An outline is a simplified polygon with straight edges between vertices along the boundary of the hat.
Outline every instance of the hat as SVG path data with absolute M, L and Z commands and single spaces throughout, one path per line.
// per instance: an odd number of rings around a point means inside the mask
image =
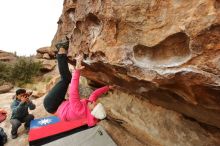
M 96 119 L 100 119 L 100 120 L 105 118 L 106 117 L 106 113 L 104 108 L 102 104 L 100 103 L 98 103 L 94 108 L 91 113 Z
M 16 91 L 16 95 L 22 94 L 27 92 L 26 91 L 25 89 L 17 89 Z

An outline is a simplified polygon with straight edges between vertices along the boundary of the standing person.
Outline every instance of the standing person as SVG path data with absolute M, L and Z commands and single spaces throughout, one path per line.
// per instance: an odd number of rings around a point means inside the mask
M 12 126 L 11 135 L 12 139 L 13 139 L 17 138 L 18 134 L 17 133 L 18 128 L 20 127 L 22 123 L 25 123 L 24 126 L 27 132 L 29 131 L 31 119 L 32 121 L 34 118 L 35 117 L 31 114 L 29 114 L 28 109 L 33 110 L 36 108 L 35 104 L 33 104 L 29 97 L 31 93 L 26 93 L 26 90 L 24 89 L 18 89 L 16 92 L 16 97 L 12 103 L 11 106 L 12 113 L 11 117 L 10 122 Z
M 3 128 L 0 127 L 0 146 L 3 146 L 7 141 L 7 136 L 3 129 Z M 0 123 L 4 121 L 7 117 L 7 113 L 4 109 L 0 108 Z
M 76 64 L 75 69 L 72 73 L 72 77 L 69 70 L 67 60 L 67 52 L 69 45 L 68 47 L 69 41 L 64 41 L 66 42 L 61 42 L 56 45 L 58 52 L 57 56 L 59 72 L 60 72 L 61 79 L 51 90 L 45 98 L 44 101 L 44 106 L 47 112 L 54 114 L 60 118 L 62 120 L 68 121 L 80 119 L 82 118 L 86 118 L 88 126 L 94 126 L 98 121 L 98 119 L 102 119 L 105 118 L 106 114 L 103 107 L 100 103 L 96 105 L 96 101 L 98 97 L 107 92 L 108 90 L 113 88 L 113 86 L 105 86 L 96 90 L 92 93 L 88 99 L 80 99 L 78 88 L 79 84 L 80 70 L 84 68 L 81 64 L 83 57 L 79 55 L 76 59 Z M 65 100 L 65 96 L 69 85 L 70 84 L 69 94 L 69 98 Z

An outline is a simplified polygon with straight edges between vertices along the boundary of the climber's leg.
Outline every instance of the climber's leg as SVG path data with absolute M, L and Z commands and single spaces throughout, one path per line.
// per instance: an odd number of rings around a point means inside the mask
M 67 51 L 68 47 L 67 42 L 62 42 L 55 45 L 57 46 L 59 51 L 57 55 L 58 67 L 61 78 L 61 79 L 50 91 L 46 96 L 44 99 L 44 106 L 47 111 L 47 112 L 51 113 L 55 113 L 61 103 L 65 100 L 65 96 L 70 82 L 71 80 L 71 73 L 70 73 L 67 60 L 68 60 L 67 55 Z M 59 48 L 60 47 L 62 48 Z

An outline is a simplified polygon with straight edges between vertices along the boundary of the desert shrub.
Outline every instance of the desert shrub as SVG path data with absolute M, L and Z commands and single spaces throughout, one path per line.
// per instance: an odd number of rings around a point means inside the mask
M 11 65 L 9 63 L 1 62 L 0 60 L 0 85 L 2 85 L 5 81 L 9 82 L 12 80 L 10 79 L 11 73 Z
M 19 84 L 30 83 L 32 81 L 33 77 L 39 75 L 41 66 L 42 64 L 39 62 L 34 62 L 33 59 L 29 58 L 19 58 L 14 64 L 12 68 L 11 67 L 11 72 L 10 79 L 14 81 L 15 83 L 17 82 Z

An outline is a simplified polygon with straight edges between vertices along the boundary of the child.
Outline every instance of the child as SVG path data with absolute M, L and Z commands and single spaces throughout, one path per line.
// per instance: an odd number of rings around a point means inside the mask
M 80 98 L 78 88 L 79 84 L 80 70 L 84 68 L 81 64 L 83 57 L 79 56 L 75 59 L 77 60 L 75 69 L 72 74 L 72 78 L 68 67 L 67 58 L 68 41 L 65 42 L 62 42 L 57 44 L 56 46 L 58 50 L 57 58 L 58 62 L 58 66 L 61 78 L 61 79 L 52 89 L 45 98 L 44 101 L 44 106 L 47 111 L 48 112 L 54 114 L 60 118 L 62 120 L 68 121 L 73 120 L 81 119 L 82 118 L 86 118 L 88 126 L 93 126 L 97 123 L 97 119 L 101 119 L 105 118 L 106 115 L 103 107 L 100 103 L 95 106 L 95 102 L 99 96 L 100 96 L 104 93 L 105 93 L 110 89 L 114 87 L 112 86 L 105 86 L 96 90 L 92 93 L 88 99 L 84 99 L 80 100 Z M 69 84 L 70 82 L 69 97 L 66 101 L 65 96 L 65 95 L 67 91 Z M 93 104 L 89 107 L 90 102 L 91 103 Z M 93 110 L 92 112 L 90 111 Z
M 17 131 L 18 129 L 21 125 L 21 123 L 25 123 L 24 125 L 27 132 L 29 131 L 31 119 L 32 121 L 34 118 L 34 116 L 28 112 L 28 107 L 30 110 L 34 110 L 36 108 L 35 104 L 31 103 L 33 102 L 29 100 L 29 98 L 30 94 L 25 92 L 27 91 L 24 89 L 20 89 L 16 90 L 16 97 L 12 103 L 11 106 L 12 113 L 10 121 L 11 125 L 12 123 L 12 128 L 11 133 L 12 139 L 18 138 L 17 137 Z

